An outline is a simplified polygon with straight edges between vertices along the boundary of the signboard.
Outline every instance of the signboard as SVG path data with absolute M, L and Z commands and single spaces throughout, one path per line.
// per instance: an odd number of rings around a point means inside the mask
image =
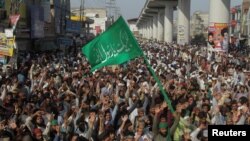
M 57 39 L 57 43 L 60 45 L 71 46 L 73 45 L 73 40 L 68 38 L 62 37 Z
M 7 48 L 3 46 L 0 46 L 0 55 L 8 56 L 12 57 L 13 55 L 14 49 L 12 48 Z
M 43 18 L 44 20 L 43 13 L 43 8 L 41 6 L 33 5 L 30 7 L 31 15 L 31 38 L 43 38 L 44 36 L 44 23 Z
M 228 32 L 228 23 L 210 23 L 208 34 L 208 46 L 213 48 L 216 51 L 222 51 L 224 52 L 228 50 L 229 37 Z
M 185 26 L 181 25 L 178 26 L 178 31 L 177 35 L 178 37 L 177 38 L 180 44 L 185 44 L 185 36 L 184 38 L 185 34 Z
M 51 23 L 51 15 L 50 10 L 51 12 L 50 5 L 50 0 L 42 0 L 41 2 L 41 6 L 42 6 L 44 10 L 43 9 L 44 21 L 50 23 Z
M 80 33 L 81 31 L 81 22 L 74 21 L 68 20 L 66 22 L 66 31 L 69 32 Z

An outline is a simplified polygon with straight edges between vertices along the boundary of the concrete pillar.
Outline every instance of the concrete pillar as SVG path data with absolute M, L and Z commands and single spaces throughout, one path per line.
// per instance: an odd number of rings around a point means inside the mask
M 150 32 L 149 21 L 147 19 L 147 39 L 151 38 L 150 37 Z
M 150 18 L 149 22 L 150 21 L 149 25 L 150 29 L 150 37 L 148 38 L 152 39 L 153 37 L 153 18 Z
M 154 40 L 157 39 L 158 30 L 157 26 L 158 22 L 158 18 L 159 17 L 155 16 L 153 18 L 153 38 Z
M 177 23 L 178 21 L 177 28 L 177 43 L 182 45 L 187 44 L 189 43 L 190 33 L 190 11 L 191 1 L 189 0 L 178 0 L 178 12 Z
M 142 38 L 145 38 L 145 28 L 143 23 L 142 26 Z
M 210 4 L 209 21 L 209 25 L 210 27 L 208 32 L 213 35 L 213 38 L 209 37 L 211 38 L 209 39 L 213 39 L 215 51 L 216 50 L 219 51 L 223 51 L 227 52 L 228 51 L 229 35 L 229 31 L 230 13 L 230 0 L 210 0 Z
M 158 28 L 157 26 L 158 30 L 157 29 L 158 33 L 157 31 L 158 36 L 157 34 L 157 40 L 159 41 L 163 41 L 164 39 L 164 20 L 163 16 L 164 14 L 164 10 L 159 10 L 158 14 L 157 18 L 158 16 Z
M 140 37 L 142 33 L 141 25 L 138 26 L 139 33 Z
M 164 24 L 164 42 L 165 42 L 169 43 L 173 41 L 173 14 L 174 10 L 173 7 L 174 5 L 170 3 L 167 3 L 165 9 Z
M 141 36 L 142 39 L 143 37 L 143 26 L 144 25 L 140 24 Z

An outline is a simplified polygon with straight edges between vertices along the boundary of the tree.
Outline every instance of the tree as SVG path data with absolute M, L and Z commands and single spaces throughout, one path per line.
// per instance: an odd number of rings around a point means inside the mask
M 204 35 L 205 34 L 197 34 L 199 35 L 195 35 L 195 37 L 191 40 L 191 44 L 206 44 L 206 39 Z

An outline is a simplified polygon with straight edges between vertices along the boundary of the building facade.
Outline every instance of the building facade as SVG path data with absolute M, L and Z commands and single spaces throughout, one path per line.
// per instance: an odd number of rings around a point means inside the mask
M 107 14 L 106 8 L 88 8 L 86 9 L 85 10 L 85 16 L 93 20 L 94 22 L 94 23 L 90 25 L 90 33 L 94 33 L 92 34 L 96 35 L 100 34 L 106 30 Z

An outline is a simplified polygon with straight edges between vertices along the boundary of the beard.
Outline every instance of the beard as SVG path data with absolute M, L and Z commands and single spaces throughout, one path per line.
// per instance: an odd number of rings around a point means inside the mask
M 37 121 L 36 125 L 40 127 L 44 127 L 44 123 L 43 122 L 39 123 Z
M 159 133 L 160 135 L 164 137 L 168 136 L 167 135 L 167 132 L 164 133 L 160 132 Z

